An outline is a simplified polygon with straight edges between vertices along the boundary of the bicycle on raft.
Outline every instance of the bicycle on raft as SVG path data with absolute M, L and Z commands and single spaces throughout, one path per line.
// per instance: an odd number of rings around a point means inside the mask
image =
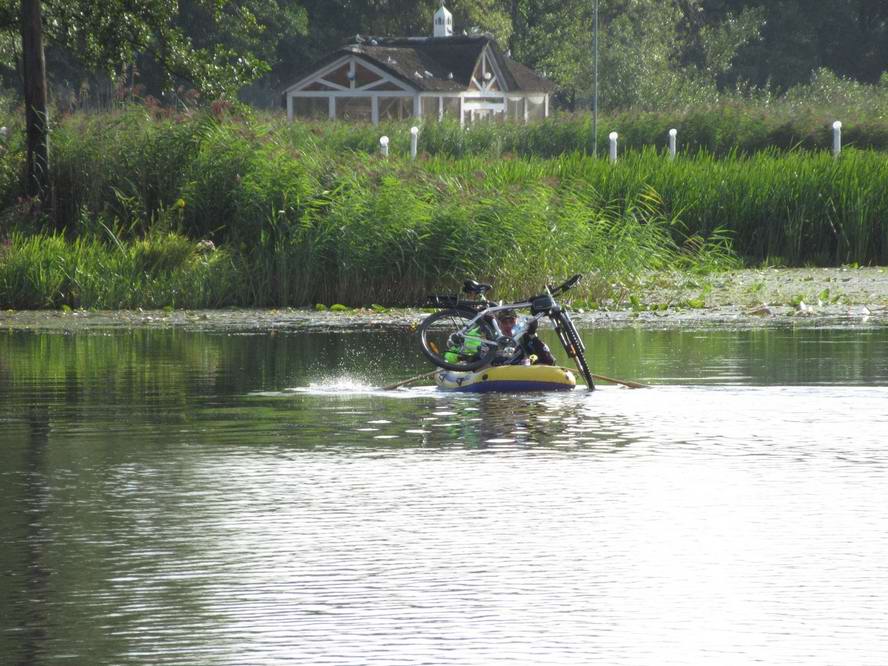
M 566 310 L 554 298 L 574 287 L 583 277 L 577 273 L 557 287 L 547 286 L 544 293 L 516 303 L 498 304 L 487 300 L 486 293 L 492 289 L 491 285 L 465 280 L 463 291 L 476 297 L 475 300 L 462 299 L 455 295 L 437 295 L 430 298 L 431 305 L 444 308 L 425 318 L 418 328 L 422 352 L 432 363 L 441 368 L 456 371 L 473 371 L 494 364 L 508 365 L 522 353 L 522 341 L 525 336 L 534 335 L 541 319 L 545 317 L 551 321 L 566 353 L 575 363 L 590 390 L 594 390 L 593 378 L 585 359 L 585 347 L 575 326 Z M 502 310 L 530 309 L 530 316 L 517 334 L 510 336 L 504 335 L 495 315 Z

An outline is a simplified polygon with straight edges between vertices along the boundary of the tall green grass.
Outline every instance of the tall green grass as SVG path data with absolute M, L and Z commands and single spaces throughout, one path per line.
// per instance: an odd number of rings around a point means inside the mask
M 124 113 L 75 117 L 62 122 L 53 133 L 54 207 L 37 208 L 21 203 L 18 179 L 0 177 L 0 200 L 8 202 L 0 218 L 0 307 L 92 307 L 332 304 L 414 304 L 431 291 L 455 287 L 467 276 L 497 281 L 499 297 L 521 296 L 569 273 L 580 270 L 598 276 L 587 283 L 588 299 L 608 298 L 639 281 L 646 271 L 668 269 L 707 271 L 735 265 L 737 254 L 748 262 L 832 265 L 851 262 L 888 264 L 888 161 L 882 152 L 849 148 L 835 161 L 828 152 L 804 150 L 682 154 L 673 162 L 657 147 L 622 152 L 616 165 L 576 151 L 551 157 L 525 156 L 503 149 L 507 137 L 544 139 L 546 123 L 529 128 L 488 126 L 467 132 L 446 125 L 423 128 L 425 142 L 465 139 L 461 150 L 424 152 L 415 163 L 408 158 L 409 136 L 395 133 L 388 160 L 373 149 L 380 129 L 318 126 L 203 116 L 151 120 L 137 107 Z M 21 169 L 21 145 L 14 137 L 0 156 L 0 176 Z M 198 242 L 212 240 L 218 251 L 198 252 Z
M 675 127 L 679 151 L 687 155 L 705 151 L 720 157 L 771 150 L 790 151 L 798 149 L 830 151 L 832 144 L 832 122 L 838 119 L 843 121 L 843 144 L 848 147 L 888 151 L 888 118 L 885 113 L 845 114 L 826 109 L 785 105 L 775 108 L 737 104 L 725 104 L 716 107 L 672 112 L 625 111 L 601 116 L 596 129 L 589 113 L 557 114 L 544 121 L 525 125 L 509 123 L 479 123 L 462 128 L 454 121 L 424 124 L 419 138 L 419 152 L 452 157 L 475 155 L 498 157 L 505 155 L 554 157 L 575 152 L 591 155 L 597 150 L 599 156 L 607 156 L 609 132 L 618 132 L 620 151 L 668 147 L 668 131 Z M 301 146 L 306 142 L 338 151 L 346 150 L 373 153 L 379 152 L 379 138 L 383 135 L 390 137 L 390 151 L 402 154 L 409 150 L 411 121 L 377 126 L 326 122 L 290 124 L 289 138 Z M 269 122 L 280 123 L 279 117 Z
M 0 306 L 22 309 L 81 307 L 111 309 L 145 307 L 165 307 L 204 308 L 237 303 L 237 275 L 229 254 L 223 250 L 203 250 L 190 240 L 175 234 L 153 235 L 146 239 L 122 242 L 109 229 L 110 240 L 83 235 L 71 240 L 58 233 L 27 235 L 14 233 L 0 252 Z

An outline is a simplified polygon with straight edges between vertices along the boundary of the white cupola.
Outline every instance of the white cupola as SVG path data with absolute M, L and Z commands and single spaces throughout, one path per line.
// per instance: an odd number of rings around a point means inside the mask
M 443 4 L 441 6 L 434 16 L 434 26 L 433 37 L 448 37 L 453 35 L 453 22 L 452 15 Z

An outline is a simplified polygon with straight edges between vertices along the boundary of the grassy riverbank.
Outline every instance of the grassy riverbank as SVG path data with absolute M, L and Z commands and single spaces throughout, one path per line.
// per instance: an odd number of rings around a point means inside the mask
M 379 129 L 302 125 L 204 116 L 151 119 L 143 108 L 120 113 L 68 117 L 53 132 L 54 207 L 39 209 L 21 198 L 22 136 L 14 130 L 0 157 L 0 307 L 163 307 L 414 304 L 433 291 L 451 288 L 467 276 L 496 281 L 501 299 L 537 290 L 542 282 L 579 271 L 597 276 L 586 283 L 582 297 L 590 303 L 631 298 L 639 286 L 639 275 L 655 269 L 702 273 L 766 261 L 787 264 L 888 263 L 888 163 L 883 152 L 849 149 L 837 161 L 825 152 L 771 150 L 717 157 L 707 152 L 681 155 L 674 163 L 653 148 L 625 153 L 616 166 L 576 152 L 549 158 L 509 155 L 500 144 L 449 156 L 432 145 L 454 131 L 468 143 L 487 132 L 542 137 L 543 128 L 424 128 L 419 161 L 406 157 L 407 127 L 385 128 L 394 138 L 388 160 L 357 144 L 379 136 Z

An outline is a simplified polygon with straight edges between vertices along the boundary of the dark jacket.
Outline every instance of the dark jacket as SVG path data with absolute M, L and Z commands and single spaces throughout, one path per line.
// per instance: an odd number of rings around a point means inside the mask
M 534 334 L 527 334 L 521 340 L 521 352 L 509 361 L 502 359 L 495 360 L 492 365 L 500 365 L 507 364 L 519 365 L 532 355 L 537 357 L 533 364 L 544 365 L 556 365 L 555 360 L 548 346 Z

